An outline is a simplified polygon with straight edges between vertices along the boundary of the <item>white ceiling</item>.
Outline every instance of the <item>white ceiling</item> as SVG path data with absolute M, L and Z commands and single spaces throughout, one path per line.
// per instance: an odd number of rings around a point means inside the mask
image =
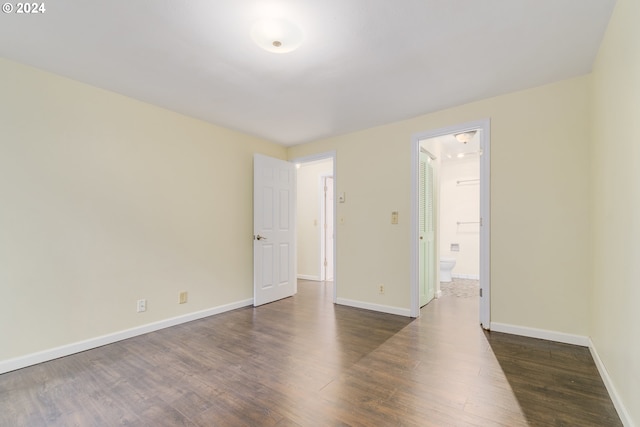
M 56 0 L 45 2 L 46 12 L 38 15 L 0 14 L 0 56 L 27 64 L 223 126 L 244 131 L 288 146 L 404 119 L 464 103 L 589 73 L 616 0 L 199 0 Z M 268 53 L 252 43 L 249 30 L 258 19 L 275 16 L 282 17 L 300 26 L 306 39 L 298 50 L 288 54 Z

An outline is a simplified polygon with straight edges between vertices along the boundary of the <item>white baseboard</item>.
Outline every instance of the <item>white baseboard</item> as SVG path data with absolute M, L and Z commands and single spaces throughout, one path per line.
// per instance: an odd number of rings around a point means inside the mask
M 316 275 L 304 275 L 298 274 L 297 277 L 299 279 L 315 281 L 321 281 L 320 277 Z
M 312 280 L 315 282 L 320 282 L 320 276 L 312 276 L 308 274 L 298 274 L 298 279 L 307 280 Z
M 479 275 L 465 274 L 458 274 L 452 273 L 452 278 L 466 279 L 475 280 L 480 280 L 480 279 Z
M 605 366 L 600 357 L 594 344 L 590 338 L 589 341 L 589 349 L 598 370 L 608 392 L 613 403 L 622 422 L 625 427 L 635 427 L 635 425 L 621 400 L 616 388 Z
M 353 300 L 346 299 L 342 298 L 336 298 L 336 304 L 365 309 L 380 312 L 408 317 L 410 317 L 410 309 L 407 309 L 398 307 L 382 305 Z
M 248 299 L 204 310 L 175 317 L 151 323 L 137 327 L 101 336 L 78 342 L 11 359 L 0 361 L 0 374 L 8 372 L 51 360 L 88 350 L 112 343 L 169 327 L 248 306 L 253 304 L 253 299 Z
M 554 331 L 512 325 L 494 322 L 491 322 L 490 327 L 490 331 L 500 332 L 552 341 L 581 346 L 585 347 L 589 347 L 589 338 L 585 336 L 570 334 Z

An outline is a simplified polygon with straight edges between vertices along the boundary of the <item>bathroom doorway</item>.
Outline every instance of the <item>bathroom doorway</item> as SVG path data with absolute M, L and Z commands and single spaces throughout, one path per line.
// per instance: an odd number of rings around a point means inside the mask
M 412 316 L 419 317 L 419 308 L 429 300 L 428 292 L 431 279 L 435 281 L 435 297 L 450 294 L 459 285 L 466 293 L 474 286 L 480 297 L 479 318 L 483 328 L 490 329 L 489 236 L 489 120 L 483 120 L 414 135 L 412 139 L 412 206 Z M 429 246 L 429 217 L 432 213 L 434 245 Z

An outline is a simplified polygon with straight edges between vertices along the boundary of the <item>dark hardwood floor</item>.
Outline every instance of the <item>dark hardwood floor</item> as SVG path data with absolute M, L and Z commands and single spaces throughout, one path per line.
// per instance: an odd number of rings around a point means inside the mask
M 482 331 L 478 325 L 478 299 L 470 293 L 450 293 L 422 308 L 422 317 L 416 320 L 331 304 L 331 284 L 301 281 L 297 296 L 257 308 L 245 308 L 162 330 L 49 362 L 0 375 L 0 426 L 182 426 L 614 426 L 621 425 L 587 348 Z

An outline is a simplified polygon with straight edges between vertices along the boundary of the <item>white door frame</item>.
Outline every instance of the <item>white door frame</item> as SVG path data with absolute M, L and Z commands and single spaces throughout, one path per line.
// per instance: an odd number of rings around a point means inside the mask
M 332 173 L 320 175 L 320 191 L 319 191 L 321 199 L 320 204 L 321 208 L 320 217 L 320 238 L 321 246 L 320 251 L 321 255 L 320 276 L 321 281 L 326 281 L 327 279 L 326 268 L 323 260 L 327 259 L 326 254 L 327 250 L 326 243 L 328 231 L 331 231 L 332 236 L 336 233 L 333 227 L 334 223 L 333 218 L 331 222 L 331 230 L 325 228 L 326 219 L 327 203 L 326 192 L 324 188 L 327 179 L 331 177 L 331 189 L 334 190 L 334 178 Z M 331 211 L 334 211 L 335 200 L 333 200 L 331 204 Z M 333 274 L 333 256 L 331 256 L 331 269 Z M 333 250 L 333 243 L 330 248 Z M 331 195 L 335 198 L 335 194 Z
M 336 171 L 337 167 L 337 157 L 335 149 L 334 151 L 325 152 L 312 155 L 295 158 L 288 160 L 293 163 L 299 164 L 331 159 L 333 166 L 332 174 L 333 176 L 333 195 L 337 194 L 337 175 Z M 336 303 L 337 299 L 337 294 L 338 278 L 336 265 L 337 253 L 336 249 L 338 236 L 336 225 L 337 211 L 337 203 L 334 202 L 333 207 L 333 228 L 334 232 L 333 247 L 333 303 Z
M 411 302 L 410 313 L 411 317 L 419 317 L 420 313 L 419 300 L 419 249 L 418 232 L 419 228 L 418 219 L 418 174 L 420 141 L 431 138 L 473 130 L 480 129 L 480 220 L 481 224 L 480 231 L 480 286 L 482 294 L 479 312 L 481 325 L 485 329 L 490 329 L 490 192 L 490 118 L 423 132 L 412 135 L 411 140 L 411 232 L 410 240 L 411 248 L 410 278 L 411 282 Z

